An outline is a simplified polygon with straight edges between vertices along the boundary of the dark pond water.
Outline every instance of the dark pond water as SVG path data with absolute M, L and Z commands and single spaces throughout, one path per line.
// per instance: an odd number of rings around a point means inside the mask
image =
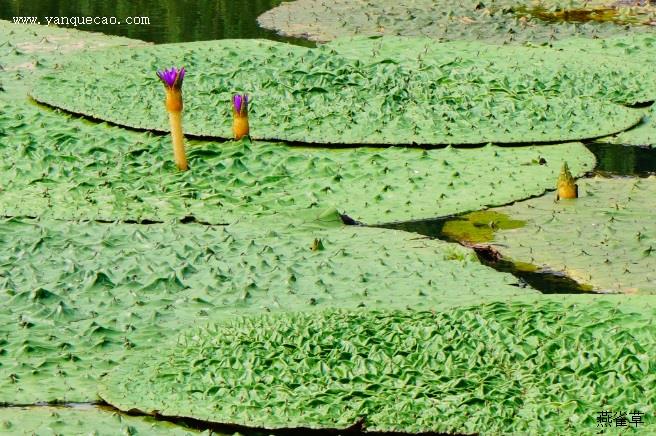
M 481 263 L 501 272 L 513 274 L 517 279 L 520 287 L 530 287 L 546 294 L 595 294 L 590 286 L 579 283 L 563 274 L 552 270 L 539 268 L 533 265 L 522 263 L 515 263 L 500 257 L 484 243 L 492 239 L 492 231 L 489 235 L 474 233 L 477 237 L 484 236 L 478 240 L 479 245 L 472 247 Z M 416 233 L 449 242 L 462 243 L 472 246 L 460 238 L 464 235 L 455 234 L 449 227 L 460 222 L 468 221 L 466 213 L 461 216 L 453 216 L 426 220 L 395 223 L 379 226 L 385 228 Z
M 590 143 L 586 145 L 590 151 L 595 155 L 597 162 L 595 173 L 605 176 L 628 176 L 647 177 L 656 173 L 656 148 L 626 146 L 615 144 Z
M 123 36 L 158 43 L 182 42 L 231 38 L 266 38 L 310 46 L 315 44 L 299 39 L 282 37 L 257 26 L 256 19 L 262 13 L 280 4 L 282 0 L 84 0 L 0 0 L 0 18 L 11 21 L 18 16 L 37 17 L 41 24 L 47 24 L 47 17 L 100 17 L 115 17 L 120 24 L 79 25 L 78 29 Z M 150 24 L 137 24 L 129 25 L 125 23 L 129 16 L 133 22 L 138 21 L 135 17 L 146 17 Z

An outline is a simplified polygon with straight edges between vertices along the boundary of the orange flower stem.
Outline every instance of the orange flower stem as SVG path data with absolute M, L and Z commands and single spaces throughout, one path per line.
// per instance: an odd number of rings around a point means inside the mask
M 184 138 L 182 126 L 182 111 L 169 111 L 169 117 L 175 162 L 178 168 L 182 171 L 186 171 L 188 168 L 188 163 L 186 157 L 184 143 Z
M 183 131 L 182 126 L 182 112 L 183 108 L 182 93 L 180 89 L 168 88 L 166 91 L 166 96 L 165 105 L 169 114 L 170 126 L 173 146 L 174 160 L 177 166 L 181 171 L 185 171 L 188 169 L 188 165 L 185 152 Z
M 245 136 L 249 136 L 249 126 L 248 115 L 241 115 L 234 113 L 233 116 L 233 135 L 235 140 L 239 140 Z

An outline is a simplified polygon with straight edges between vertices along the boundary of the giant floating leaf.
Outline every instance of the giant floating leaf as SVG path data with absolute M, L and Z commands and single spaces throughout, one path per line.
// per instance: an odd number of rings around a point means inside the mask
M 497 210 L 512 217 L 526 222 L 525 226 L 511 230 L 499 230 L 495 235 L 495 242 L 503 255 L 516 260 L 546 266 L 555 270 L 561 270 L 581 282 L 590 284 L 599 290 L 616 292 L 656 294 L 656 216 L 653 212 L 656 195 L 656 180 L 653 176 L 645 179 L 582 179 L 578 181 L 580 199 L 555 202 L 552 195 L 517 203 Z
M 186 416 L 208 421 L 268 428 L 345 428 L 360 423 L 369 431 L 423 432 L 430 431 L 463 434 L 593 434 L 600 409 L 643 413 L 640 431 L 648 433 L 656 429 L 651 407 L 656 399 L 656 369 L 649 361 L 656 351 L 656 329 L 652 329 L 656 311 L 653 297 L 637 313 L 623 308 L 621 302 L 590 299 L 579 305 L 559 301 L 497 302 L 436 312 L 392 311 L 325 312 L 235 319 L 225 324 L 195 329 L 185 333 L 176 345 L 150 360 L 130 359 L 102 379 L 100 397 L 123 410 L 135 409 L 170 416 Z
M 0 19 L 0 84 L 0 88 L 13 97 L 20 98 L 24 95 L 27 81 L 32 79 L 34 74 L 40 74 L 44 69 L 53 67 L 60 61 L 61 56 L 82 51 L 92 51 L 97 49 L 121 46 L 133 46 L 146 45 L 146 43 L 137 40 L 91 32 L 83 32 L 73 29 L 58 28 L 53 26 L 16 24 Z
M 89 435 L 100 436 L 135 435 L 143 436 L 150 435 L 155 436 L 164 434 L 174 436 L 209 435 L 209 432 L 202 432 L 182 427 L 166 422 L 158 421 L 150 417 L 140 417 L 130 416 L 94 406 L 85 405 L 70 407 L 0 407 L 0 434 L 13 435 L 37 435 L 41 436 L 52 435 Z M 223 433 L 213 432 L 210 434 L 219 436 Z
M 348 59 L 375 63 L 381 59 L 393 59 L 408 69 L 427 70 L 443 73 L 440 82 L 470 83 L 488 87 L 491 93 L 502 91 L 519 97 L 527 95 L 562 96 L 569 97 L 590 96 L 629 105 L 656 100 L 656 74 L 643 55 L 654 55 L 652 45 L 656 37 L 647 35 L 609 39 L 610 43 L 616 48 L 607 52 L 601 49 L 606 45 L 583 38 L 563 40 L 552 48 L 531 46 L 522 47 L 493 45 L 488 43 L 458 41 L 438 43 L 429 38 L 405 37 L 358 37 L 337 39 L 325 45 Z M 627 40 L 651 48 L 639 57 L 634 56 L 635 50 L 621 49 Z
M 276 215 L 283 216 L 335 206 L 353 218 L 370 224 L 441 216 L 502 204 L 540 194 L 553 185 L 563 160 L 567 160 L 575 174 L 580 175 L 594 167 L 594 157 L 583 145 L 574 143 L 547 146 L 514 148 L 491 146 L 474 149 L 351 148 L 337 149 L 307 148 L 260 142 L 190 142 L 188 152 L 192 171 L 181 173 L 174 168 L 169 137 L 128 131 L 115 127 L 90 123 L 24 103 L 0 99 L 6 111 L 0 113 L 0 171 L 6 176 L 0 183 L 0 216 L 47 216 L 59 219 L 132 220 L 168 221 L 191 216 L 202 222 L 230 223 L 240 219 Z
M 599 142 L 639 146 L 656 147 L 656 105 L 652 105 L 651 107 L 643 110 L 644 117 L 640 124 L 628 130 L 612 136 L 598 139 Z
M 646 62 L 653 60 L 653 56 L 656 55 L 656 32 L 650 32 L 652 33 L 640 34 L 621 35 L 603 39 L 569 38 L 557 41 L 552 44 L 553 48 L 565 50 L 575 49 L 588 54 L 600 56 L 629 56 L 636 62 Z
M 260 16 L 257 21 L 262 27 L 276 31 L 284 35 L 307 38 L 317 41 L 328 41 L 342 36 L 365 35 L 388 35 L 427 36 L 438 39 L 457 40 L 478 40 L 508 43 L 529 41 L 543 43 L 570 36 L 581 36 L 601 38 L 619 34 L 647 32 L 652 30 L 647 26 L 641 25 L 629 27 L 617 25 L 610 22 L 595 22 L 571 23 L 564 20 L 549 22 L 538 19 L 526 13 L 527 3 L 514 0 L 499 0 L 491 1 L 469 0 L 451 1 L 445 0 L 297 0 L 284 3 Z
M 427 64 L 399 62 L 392 56 L 368 62 L 340 55 L 328 47 L 311 49 L 258 40 L 226 40 L 164 45 L 135 49 L 114 49 L 103 54 L 77 55 L 59 70 L 40 79 L 31 94 L 36 100 L 73 112 L 131 127 L 161 131 L 168 131 L 168 119 L 163 104 L 163 90 L 154 73 L 161 66 L 184 64 L 189 72 L 185 77 L 185 129 L 188 134 L 224 138 L 232 137 L 230 98 L 236 90 L 251 94 L 250 119 L 252 138 L 318 143 L 361 144 L 448 144 L 519 143 L 577 140 L 617 133 L 636 124 L 641 117 L 625 108 L 589 98 L 594 96 L 622 103 L 655 99 L 656 95 L 656 73 L 643 67 L 634 78 L 630 66 L 607 65 L 599 62 L 572 61 L 569 57 L 546 49 L 534 49 L 540 62 L 517 71 L 517 56 L 531 51 L 485 45 L 460 47 L 439 45 L 437 59 Z M 590 66 L 600 70 L 598 75 L 589 77 Z M 416 44 L 422 48 L 427 40 L 418 39 Z M 365 46 L 362 51 L 365 56 L 372 49 Z
M 433 308 L 538 293 L 515 286 L 515 278 L 481 265 L 470 250 L 440 241 L 420 238 L 413 234 L 373 228 L 343 227 L 335 214 L 299 217 L 287 226 L 264 221 L 224 227 L 193 224 L 155 225 L 74 223 L 45 220 L 5 220 L 0 223 L 0 351 L 0 402 L 25 404 L 37 401 L 94 401 L 97 379 L 127 356 L 148 357 L 185 326 L 224 319 L 235 314 L 286 311 L 312 311 L 327 308 Z
M 646 66 L 652 66 L 653 61 L 656 57 L 656 35 L 652 34 L 640 35 L 621 36 L 600 40 L 596 40 L 573 38 L 560 41 L 553 45 L 557 48 L 568 50 L 576 49 L 591 55 L 610 59 L 617 56 L 622 56 L 642 63 Z M 601 139 L 600 141 L 629 145 L 648 146 L 656 146 L 656 107 L 652 106 L 645 113 L 645 117 L 639 125 L 627 131 L 611 137 Z

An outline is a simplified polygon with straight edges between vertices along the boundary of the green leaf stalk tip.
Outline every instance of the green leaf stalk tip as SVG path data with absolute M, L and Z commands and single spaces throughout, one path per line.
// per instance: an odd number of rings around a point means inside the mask
M 324 246 L 321 239 L 317 238 L 315 238 L 310 248 L 313 251 L 319 251 L 324 249 Z
M 565 199 L 571 199 L 578 198 L 578 186 L 575 181 L 570 171 L 566 162 L 562 166 L 561 172 L 558 179 L 557 186 L 556 200 Z

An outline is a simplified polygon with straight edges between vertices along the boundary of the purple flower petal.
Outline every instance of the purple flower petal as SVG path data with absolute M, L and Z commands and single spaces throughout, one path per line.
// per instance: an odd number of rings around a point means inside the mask
M 169 70 L 165 69 L 161 71 L 157 71 L 157 75 L 166 87 L 170 88 L 181 89 L 182 83 L 184 76 L 185 71 L 183 66 L 180 70 L 175 67 L 173 67 Z
M 233 105 L 235 112 L 241 114 L 242 100 L 242 96 L 239 94 L 233 96 Z

